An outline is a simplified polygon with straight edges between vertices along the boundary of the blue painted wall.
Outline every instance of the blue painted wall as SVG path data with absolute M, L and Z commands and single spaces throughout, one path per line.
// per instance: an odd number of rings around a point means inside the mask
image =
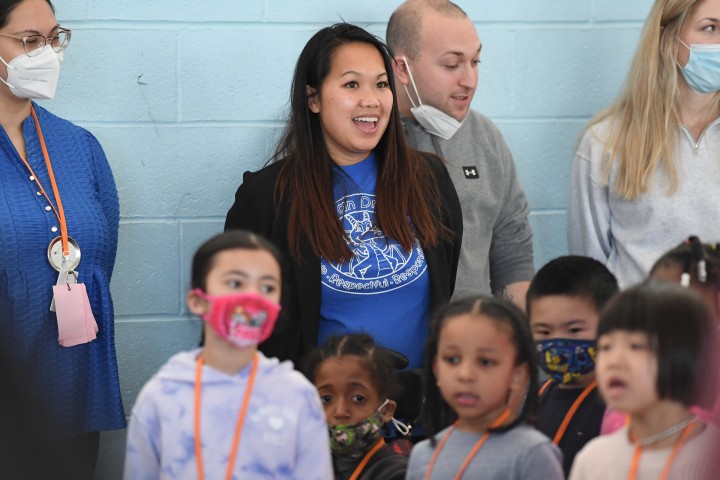
M 385 23 L 400 0 L 207 0 L 55 0 L 58 20 L 73 31 L 73 40 L 66 54 L 57 98 L 44 106 L 92 131 L 104 146 L 118 183 L 121 205 L 120 244 L 112 287 L 115 302 L 118 359 L 125 407 L 128 414 L 139 390 L 151 374 L 173 353 L 196 345 L 200 323 L 190 318 L 183 303 L 189 275 L 189 261 L 197 244 L 220 230 L 243 171 L 259 169 L 268 157 L 284 116 L 294 61 L 308 38 L 318 29 L 341 19 L 361 25 L 384 38 Z M 483 45 L 479 90 L 473 106 L 493 119 L 503 132 L 515 156 L 519 175 L 531 203 L 537 266 L 565 252 L 567 187 L 574 143 L 586 120 L 613 99 L 623 80 L 652 0 L 457 0 L 475 22 Z M 125 432 L 103 434 L 98 479 L 120 479 Z

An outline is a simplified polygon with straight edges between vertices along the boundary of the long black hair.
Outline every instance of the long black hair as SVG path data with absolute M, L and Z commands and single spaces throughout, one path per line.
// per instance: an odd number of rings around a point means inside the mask
M 437 185 L 430 166 L 420 153 L 406 145 L 397 102 L 391 52 L 380 39 L 355 25 L 340 23 L 320 30 L 308 41 L 299 57 L 295 68 L 290 99 L 290 115 L 273 157 L 273 161 L 285 160 L 275 187 L 275 200 L 279 204 L 286 200 L 289 204 L 288 238 L 291 255 L 299 259 L 302 239 L 306 238 L 313 252 L 331 261 L 339 262 L 349 259 L 352 254 L 344 239 L 344 231 L 334 206 L 333 187 L 335 165 L 328 152 L 319 115 L 309 109 L 308 100 L 315 95 L 322 95 L 322 85 L 332 66 L 333 55 L 341 46 L 353 43 L 364 43 L 374 46 L 382 57 L 389 84 L 394 96 L 388 124 L 375 150 L 378 163 L 376 206 L 377 226 L 388 236 L 395 239 L 405 250 L 410 250 L 415 235 L 427 246 L 437 245 L 440 239 L 449 238 L 450 234 L 439 219 L 439 195 Z M 408 221 L 408 217 L 419 227 L 414 232 Z

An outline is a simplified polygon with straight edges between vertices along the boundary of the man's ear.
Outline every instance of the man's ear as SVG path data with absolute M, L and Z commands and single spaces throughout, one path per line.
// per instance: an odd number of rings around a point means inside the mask
M 389 422 L 394 415 L 397 407 L 397 403 L 393 400 L 389 400 L 383 407 L 380 412 L 381 414 L 383 423 Z
M 306 87 L 306 94 L 308 102 L 308 108 L 314 113 L 320 113 L 320 107 L 319 100 L 316 89 L 308 85 Z
M 406 61 L 403 55 L 396 55 L 393 60 L 393 68 L 395 76 L 396 81 L 406 86 L 410 84 L 410 78 L 408 72 L 408 66 Z
M 197 316 L 201 316 L 207 312 L 208 302 L 197 294 L 193 289 L 187 295 L 187 304 L 190 311 Z

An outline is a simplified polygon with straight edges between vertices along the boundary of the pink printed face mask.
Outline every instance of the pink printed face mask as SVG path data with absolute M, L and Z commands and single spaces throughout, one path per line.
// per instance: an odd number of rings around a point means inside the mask
M 204 320 L 211 324 L 217 333 L 222 337 L 240 348 L 245 348 L 257 345 L 265 341 L 272 334 L 281 306 L 256 293 L 241 293 L 218 296 L 209 295 L 199 289 L 195 289 L 196 294 L 210 303 L 210 311 L 202 316 Z

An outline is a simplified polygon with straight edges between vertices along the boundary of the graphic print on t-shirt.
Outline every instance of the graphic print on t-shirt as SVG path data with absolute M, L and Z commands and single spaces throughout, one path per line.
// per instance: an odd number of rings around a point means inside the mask
M 422 249 L 416 238 L 410 252 L 406 251 L 393 239 L 389 239 L 375 226 L 375 196 L 364 192 L 345 196 L 337 200 L 335 204 L 337 212 L 343 223 L 347 245 L 353 253 L 353 257 L 348 262 L 342 263 L 328 262 L 322 259 L 321 270 L 322 283 L 331 289 L 347 293 L 364 294 L 382 293 L 400 288 L 411 283 L 419 277 L 427 268 Z

